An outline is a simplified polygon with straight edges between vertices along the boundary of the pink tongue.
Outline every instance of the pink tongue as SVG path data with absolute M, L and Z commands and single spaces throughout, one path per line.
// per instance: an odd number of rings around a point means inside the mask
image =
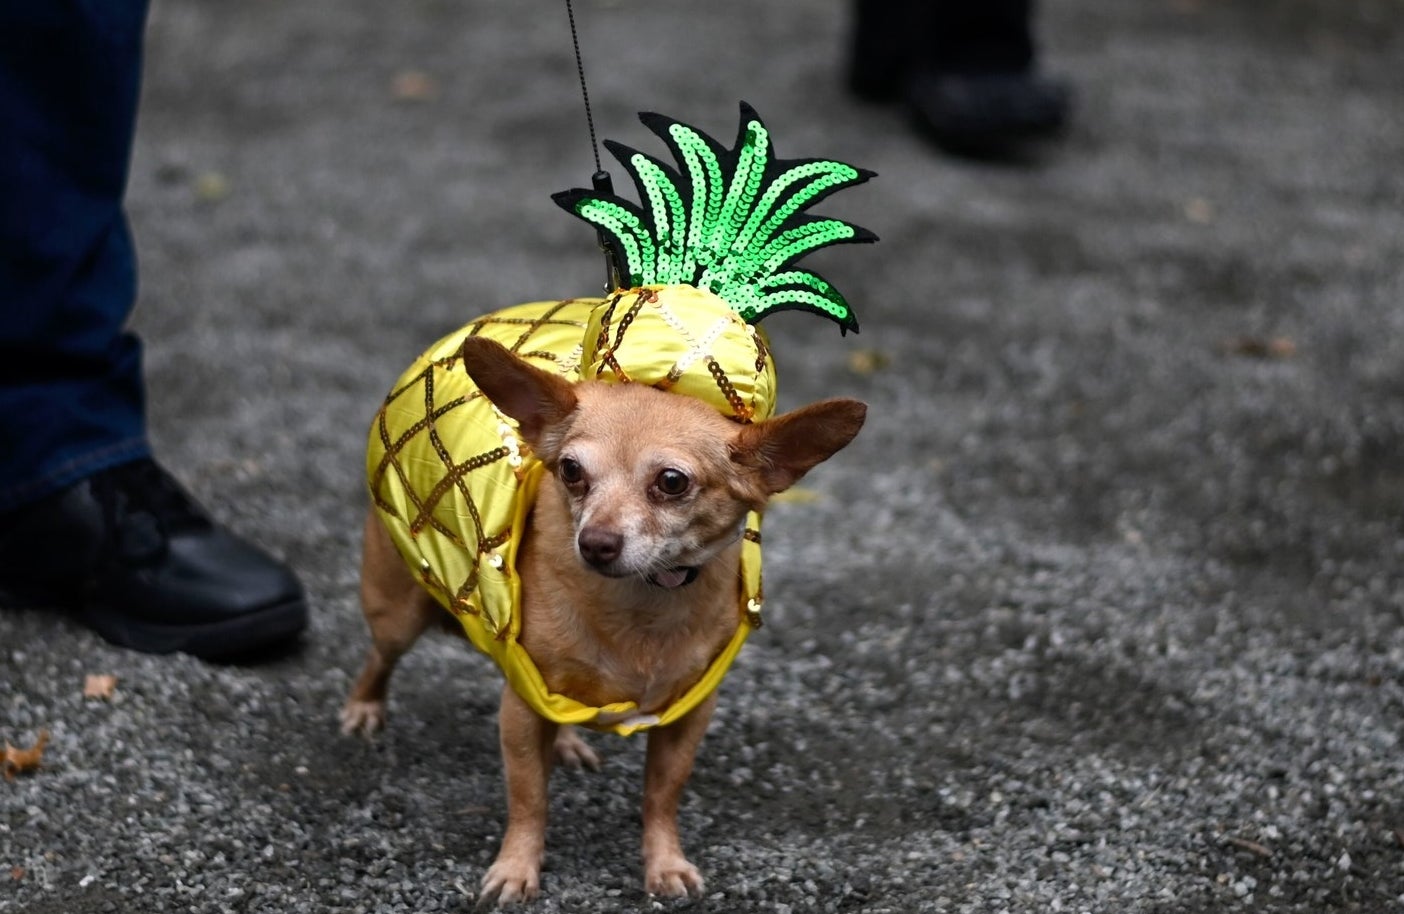
M 688 576 L 688 572 L 686 568 L 676 568 L 671 570 L 660 572 L 654 575 L 652 579 L 656 585 L 666 589 L 670 589 L 678 587 L 685 583 Z

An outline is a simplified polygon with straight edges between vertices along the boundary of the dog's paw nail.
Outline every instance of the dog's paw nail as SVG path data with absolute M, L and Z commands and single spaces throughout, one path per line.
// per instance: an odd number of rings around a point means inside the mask
M 665 865 L 650 867 L 646 877 L 646 890 L 650 895 L 668 898 L 702 897 L 704 887 L 704 881 L 699 869 L 684 859 L 680 859 Z
M 476 909 L 481 910 L 498 905 L 507 905 L 534 901 L 539 891 L 539 872 L 533 869 L 526 868 L 510 863 L 496 862 L 484 876 Z
M 602 763 L 600 757 L 588 748 L 581 752 L 560 752 L 557 757 L 560 764 L 565 767 L 578 770 L 584 768 L 594 771 L 601 771 Z
M 345 736 L 358 734 L 369 737 L 383 728 L 385 720 L 384 704 L 379 702 L 348 701 L 340 713 L 341 731 Z
M 557 738 L 554 749 L 557 762 L 564 767 L 574 769 L 588 768 L 593 771 L 599 771 L 602 766 L 601 757 L 581 738 L 573 733 L 567 736 L 561 736 Z

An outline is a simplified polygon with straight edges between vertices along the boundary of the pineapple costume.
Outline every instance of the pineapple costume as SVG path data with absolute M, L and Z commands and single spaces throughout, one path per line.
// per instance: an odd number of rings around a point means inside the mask
M 594 708 L 550 690 L 520 641 L 520 580 L 516 570 L 517 548 L 545 469 L 509 419 L 481 394 L 459 361 L 462 341 L 470 335 L 488 336 L 527 360 L 570 379 L 646 384 L 702 400 L 741 424 L 763 420 L 775 412 L 776 376 L 767 338 L 753 322 L 775 310 L 808 309 L 834 319 L 843 331 L 858 329 L 848 304 L 827 280 L 790 265 L 810 250 L 835 243 L 872 241 L 875 236 L 849 223 L 807 215 L 804 210 L 836 189 L 865 181 L 872 174 L 828 159 L 778 160 L 756 112 L 743 104 L 740 135 L 730 151 L 694 128 L 652 113 L 641 118 L 670 148 L 679 169 L 616 143 L 605 144 L 631 174 L 646 209 L 611 194 L 577 189 L 555 195 L 557 203 L 600 229 L 622 285 L 605 297 L 522 304 L 483 316 L 437 341 L 395 383 L 370 430 L 367 466 L 372 503 L 405 562 L 430 593 L 459 620 L 470 640 L 501 667 L 510 685 L 537 713 L 550 720 L 627 734 L 680 719 L 715 689 L 752 629 L 759 626 L 762 600 L 759 514 L 747 517 L 737 589 L 739 629 L 696 684 L 659 713 L 643 714 L 633 702 Z

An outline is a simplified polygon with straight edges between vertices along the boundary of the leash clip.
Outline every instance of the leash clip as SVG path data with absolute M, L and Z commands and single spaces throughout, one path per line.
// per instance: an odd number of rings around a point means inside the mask
M 618 251 L 602 229 L 597 232 L 600 249 L 605 254 L 606 268 L 606 281 L 604 291 L 608 294 L 623 288 L 623 272 Z M 611 175 L 601 168 L 592 175 L 592 185 L 595 193 L 612 196 L 614 192 Z

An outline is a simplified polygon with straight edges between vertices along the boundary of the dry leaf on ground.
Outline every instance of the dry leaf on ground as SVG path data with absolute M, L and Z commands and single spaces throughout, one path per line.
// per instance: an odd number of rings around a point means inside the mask
M 1231 339 L 1224 344 L 1224 350 L 1230 354 L 1261 359 L 1289 359 L 1296 355 L 1297 348 L 1294 342 L 1286 337 L 1279 336 L 1270 338 L 1250 337 L 1242 337 Z
M 49 730 L 43 730 L 39 735 L 35 744 L 28 749 L 20 749 L 13 746 L 7 741 L 0 759 L 0 766 L 7 781 L 12 781 L 19 774 L 35 770 L 40 766 L 43 753 L 49 737 Z
M 230 182 L 226 176 L 216 171 L 211 171 L 200 174 L 194 181 L 194 192 L 197 200 L 203 203 L 217 203 L 228 197 L 231 192 Z
M 1187 201 L 1184 206 L 1184 215 L 1191 223 L 1206 225 L 1213 222 L 1216 214 L 1214 204 L 1207 199 L 1196 197 Z
M 848 364 L 849 370 L 856 374 L 869 375 L 888 366 L 891 362 L 890 356 L 884 352 L 872 349 L 859 349 L 852 351 L 848 357 Z
M 392 94 L 397 100 L 406 101 L 428 101 L 434 99 L 438 94 L 438 82 L 434 77 L 427 73 L 417 70 L 407 70 L 396 74 L 392 82 Z
M 110 701 L 114 693 L 117 682 L 117 676 L 106 674 L 88 674 L 85 679 L 83 694 L 85 698 L 96 698 Z

